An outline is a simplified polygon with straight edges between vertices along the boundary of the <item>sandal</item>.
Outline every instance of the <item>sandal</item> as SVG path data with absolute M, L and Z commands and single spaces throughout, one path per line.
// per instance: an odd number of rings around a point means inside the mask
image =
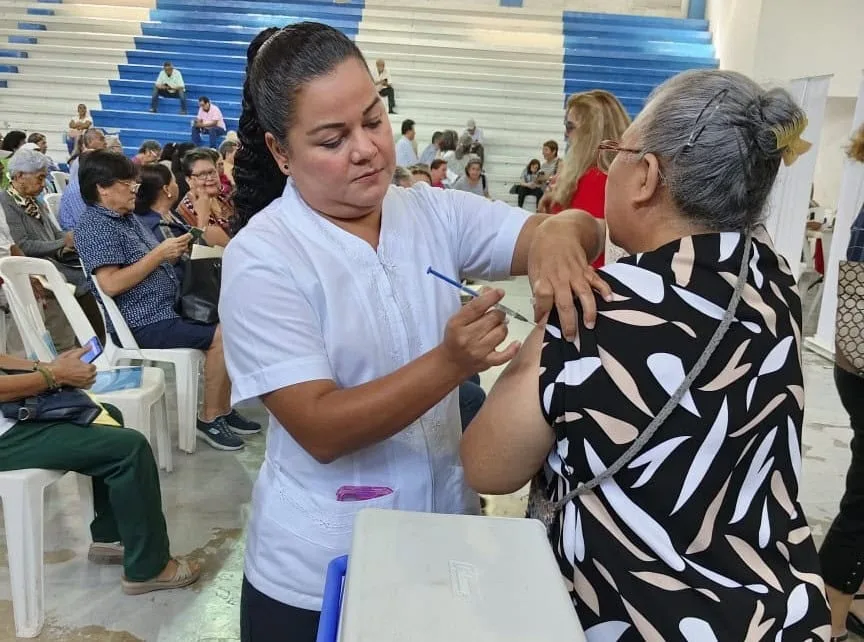
M 139 582 L 129 581 L 124 576 L 121 580 L 123 592 L 128 595 L 139 595 L 155 591 L 182 588 L 194 583 L 200 578 L 200 568 L 193 571 L 187 559 L 174 559 L 177 563 L 177 569 L 171 578 L 161 580 L 154 578 L 150 580 Z
M 95 542 L 91 543 L 88 553 L 88 560 L 93 563 L 104 565 L 118 565 L 123 563 L 124 559 L 124 546 L 119 542 Z
M 847 630 L 859 636 L 864 636 L 864 621 L 852 612 L 849 612 L 847 616 Z M 854 600 L 864 600 L 864 595 L 860 594 L 854 596 Z

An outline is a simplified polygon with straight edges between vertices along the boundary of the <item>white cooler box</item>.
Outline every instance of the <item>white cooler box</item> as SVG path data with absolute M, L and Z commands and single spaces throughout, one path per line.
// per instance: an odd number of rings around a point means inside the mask
M 322 629 L 326 629 L 329 618 L 331 631 L 319 631 L 319 642 L 332 635 L 333 642 L 547 642 L 554 640 L 584 642 L 585 638 L 542 526 L 535 520 L 421 513 L 370 509 L 361 511 L 356 518 L 352 548 L 342 595 L 341 622 L 336 626 L 339 607 L 326 599 L 322 615 Z M 327 577 L 331 595 L 335 578 Z

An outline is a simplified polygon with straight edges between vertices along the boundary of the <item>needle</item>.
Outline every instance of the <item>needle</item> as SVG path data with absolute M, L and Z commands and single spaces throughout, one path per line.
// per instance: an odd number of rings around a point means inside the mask
M 427 274 L 430 274 L 451 285 L 468 294 L 475 298 L 481 295 L 479 292 L 437 271 L 430 266 L 427 269 Z M 534 325 L 534 323 L 524 316 L 512 309 L 499 303 L 492 307 L 518 320 Z

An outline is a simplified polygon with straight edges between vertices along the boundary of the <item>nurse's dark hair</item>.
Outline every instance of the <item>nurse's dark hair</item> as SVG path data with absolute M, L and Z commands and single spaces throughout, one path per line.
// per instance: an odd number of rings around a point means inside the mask
M 279 29 L 274 27 L 266 29 L 257 35 L 248 48 L 246 73 L 238 134 L 240 146 L 235 158 L 234 175 L 236 184 L 234 225 L 236 231 L 242 228 L 252 217 L 281 194 L 287 180 L 265 143 L 265 133 L 269 132 L 283 148 L 287 146 L 288 132 L 294 124 L 298 95 L 308 81 L 330 74 L 335 67 L 348 58 L 356 58 L 365 64 L 365 59 L 355 44 L 341 32 L 329 26 L 313 22 L 301 22 Z

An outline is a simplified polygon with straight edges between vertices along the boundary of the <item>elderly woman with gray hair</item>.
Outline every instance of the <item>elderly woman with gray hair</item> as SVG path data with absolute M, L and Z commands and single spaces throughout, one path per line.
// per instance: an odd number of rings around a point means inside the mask
M 612 240 L 631 255 L 601 270 L 614 295 L 598 303 L 597 327 L 579 326 L 574 336 L 565 336 L 556 313 L 534 331 L 499 380 L 463 439 L 461 453 L 468 483 L 481 493 L 512 493 L 534 477 L 529 512 L 549 526 L 550 541 L 589 641 L 686 640 L 690 642 L 830 639 L 829 614 L 815 546 L 798 498 L 804 394 L 800 354 L 801 304 L 792 273 L 759 224 L 781 162 L 789 164 L 810 147 L 801 137 L 807 118 L 784 90 L 765 90 L 743 75 L 724 71 L 688 71 L 660 86 L 621 140 L 600 143 L 609 168 L 605 214 Z
M 75 296 L 103 345 L 105 340 L 104 324 L 95 299 L 90 291 L 78 257 L 72 232 L 61 232 L 50 217 L 46 206 L 39 197 L 44 189 L 49 163 L 47 157 L 38 151 L 21 148 L 9 161 L 10 184 L 6 190 L 0 192 L 0 208 L 4 213 L 12 239 L 20 251 L 26 256 L 50 260 L 70 283 L 75 286 Z

